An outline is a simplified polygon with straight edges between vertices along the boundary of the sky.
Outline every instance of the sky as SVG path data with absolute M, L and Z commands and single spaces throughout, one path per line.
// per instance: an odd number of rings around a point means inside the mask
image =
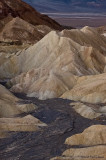
M 44 14 L 45 14 L 54 19 L 61 24 L 64 25 L 76 27 L 82 27 L 86 25 L 93 26 L 95 27 L 96 26 L 106 25 L 106 0 L 23 0 L 33 6 L 36 10 Z
M 23 0 L 30 4 L 34 7 L 39 11 L 42 13 L 74 13 L 72 12 L 76 13 L 80 13 L 78 12 L 83 13 L 102 13 L 102 14 L 106 13 L 106 0 Z

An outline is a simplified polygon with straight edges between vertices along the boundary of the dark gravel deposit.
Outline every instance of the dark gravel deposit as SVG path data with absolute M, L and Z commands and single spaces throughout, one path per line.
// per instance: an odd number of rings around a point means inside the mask
M 33 103 L 37 105 L 38 109 L 30 114 L 39 119 L 43 122 L 47 124 L 48 126 L 43 128 L 39 131 L 35 132 L 12 132 L 8 138 L 2 139 L 0 141 L 0 160 L 48 160 L 52 157 L 54 157 L 60 155 L 68 146 L 64 145 L 64 142 L 66 138 L 77 133 L 81 132 L 86 128 L 92 125 L 101 124 L 106 124 L 106 121 L 98 120 L 92 120 L 82 117 L 74 111 L 70 105 L 69 105 L 72 101 L 60 99 L 54 99 L 42 101 L 35 98 L 28 98 L 24 95 L 20 94 L 16 94 L 16 96 L 23 99 L 25 103 Z M 25 114 L 23 114 L 19 116 L 25 116 Z

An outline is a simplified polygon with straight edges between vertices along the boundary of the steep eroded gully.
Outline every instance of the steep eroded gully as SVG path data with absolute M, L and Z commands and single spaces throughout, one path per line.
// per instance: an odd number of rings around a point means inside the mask
M 87 119 L 82 117 L 74 111 L 70 105 L 69 104 L 73 101 L 67 100 L 59 99 L 54 99 L 42 101 L 35 98 L 29 98 L 22 94 L 16 94 L 17 97 L 24 99 L 25 104 L 26 103 L 33 103 L 37 105 L 38 109 L 30 114 L 38 118 L 42 121 L 48 125 L 48 126 L 41 129 L 41 131 L 33 132 L 12 132 L 8 138 L 2 139 L 0 141 L 0 160 L 48 160 L 52 157 L 54 157 L 60 155 L 68 146 L 64 145 L 64 142 L 66 138 L 74 134 L 82 132 L 84 129 L 92 125 L 97 124 L 106 124 L 106 121 L 98 120 L 93 120 Z M 24 113 L 23 115 L 19 115 L 21 116 L 25 116 Z

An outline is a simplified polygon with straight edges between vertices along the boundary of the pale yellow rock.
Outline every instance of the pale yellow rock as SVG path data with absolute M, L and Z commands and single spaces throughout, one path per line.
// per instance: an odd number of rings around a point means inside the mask
M 91 103 L 105 103 L 106 101 L 106 89 L 105 91 L 106 85 L 106 73 L 102 74 L 101 74 L 93 76 L 84 76 L 78 79 L 77 83 L 73 88 L 72 90 L 68 91 L 62 95 L 62 98 L 71 99 L 77 101 L 79 101 Z
M 19 103 L 19 101 L 23 101 L 22 100 L 15 97 L 11 92 L 7 90 L 4 86 L 0 85 L 0 118 L 5 117 L 9 117 L 13 116 L 26 112 L 26 113 L 34 110 L 37 108 L 34 104 L 24 104 L 24 101 L 23 104 Z
M 44 83 L 45 84 L 42 84 L 38 87 L 40 87 L 39 90 L 39 99 L 44 99 L 58 97 L 61 95 L 62 95 L 62 93 L 68 90 L 67 84 L 66 86 L 59 78 L 55 76 L 55 75 L 51 73 L 49 77 L 48 77 Z M 30 89 L 33 93 L 31 94 L 33 95 L 29 94 L 29 96 L 34 96 L 36 97 L 36 94 L 34 95 L 34 91 L 36 91 L 35 88 L 35 84 L 33 84 Z
M 27 116 L 26 116 L 22 118 L 18 117 L 14 118 L 0 118 L 0 130 L 4 131 L 2 132 L 6 131 L 4 132 L 9 131 L 19 131 L 17 132 L 22 131 L 36 131 L 40 129 L 39 127 L 43 127 L 47 126 L 47 125 L 41 122 L 41 121 L 34 117 L 30 115 L 29 115 Z
M 28 104 L 19 104 L 17 105 L 18 109 L 19 109 L 23 112 L 27 113 L 35 110 L 36 108 L 37 110 L 37 106 L 32 103 Z
M 102 145 L 100 146 L 96 146 L 84 148 L 71 149 L 67 150 L 63 153 L 63 156 L 69 157 L 74 159 L 72 160 L 76 160 L 76 159 L 80 160 L 84 159 L 85 160 L 85 159 L 92 160 L 97 160 L 99 158 L 101 160 L 105 160 L 106 158 L 106 146 Z
M 30 97 L 38 97 L 40 99 L 45 99 L 50 98 L 59 97 L 66 91 L 72 88 L 76 82 L 77 80 L 77 76 L 75 76 L 68 72 L 64 72 L 63 76 L 61 73 L 62 72 L 53 73 L 52 71 L 48 76 L 44 76 L 38 79 L 35 78 L 37 78 L 36 75 L 32 75 L 29 73 L 31 72 L 27 73 L 27 77 L 23 75 L 15 78 L 11 80 L 11 83 L 17 83 L 17 84 L 13 86 L 11 89 L 11 91 L 16 92 L 21 92 L 28 93 L 26 94 Z M 18 81 L 18 77 L 20 82 L 21 83 L 18 83 L 16 82 Z
M 87 160 L 85 159 L 92 160 L 98 160 L 96 159 L 105 160 L 106 158 L 106 137 L 105 139 L 106 133 L 106 126 L 104 125 L 94 125 L 84 130 L 82 133 L 74 135 L 66 139 L 65 144 L 70 145 L 70 148 L 63 152 L 62 156 L 53 158 L 50 160 Z M 71 148 L 73 146 L 77 146 L 73 148 Z
M 61 157 L 57 157 L 50 159 L 53 160 L 87 160 L 85 159 L 90 160 L 98 160 L 96 159 L 105 160 L 106 158 L 106 146 L 102 145 L 98 146 L 96 146 L 83 148 L 69 149 L 65 151 Z
M 78 145 L 87 146 L 100 145 L 104 145 L 102 144 L 106 145 L 106 137 L 105 139 L 106 133 L 106 126 L 104 125 L 94 125 L 84 130 L 82 133 L 74 135 L 69 138 L 66 139 L 65 144 L 72 145 Z
M 36 131 L 43 127 L 47 126 L 46 124 L 42 122 L 38 119 L 30 115 L 23 117 L 21 119 L 20 114 L 24 115 L 25 112 L 25 115 L 29 113 L 30 112 L 35 111 L 33 110 L 38 109 L 36 108 L 38 107 L 31 103 L 32 104 L 25 104 L 23 100 L 16 98 L 11 92 L 7 90 L 4 86 L 0 85 L 0 138 L 4 138 L 8 136 L 8 132 L 11 131 L 18 131 L 16 132 L 25 131 L 23 132 L 30 131 Z
M 94 47 L 92 48 L 97 48 L 99 50 L 104 49 L 102 48 L 106 47 L 105 45 L 106 39 L 97 32 L 96 29 L 91 27 L 86 26 L 81 29 L 77 29 L 71 30 L 69 33 L 68 30 L 66 30 L 62 31 L 62 36 L 68 37 L 72 39 L 76 42 L 82 45 L 90 46 L 91 45 Z
M 9 117 L 21 114 L 22 113 L 27 113 L 32 111 L 36 109 L 37 107 L 33 104 L 25 104 L 21 105 L 23 104 L 18 104 L 18 102 L 14 102 L 10 100 L 5 99 L 1 100 L 3 99 L 0 99 L 0 117 Z
M 102 110 L 102 109 L 101 107 L 101 111 L 95 108 L 97 107 L 94 107 L 96 106 L 92 107 L 86 104 L 79 102 L 74 102 L 76 103 L 72 103 L 69 105 L 73 106 L 73 107 L 77 113 L 78 113 L 82 116 L 86 118 L 93 119 L 101 116 L 103 114 L 101 113 L 105 114 L 104 113 Z M 102 111 L 102 113 L 100 112 Z

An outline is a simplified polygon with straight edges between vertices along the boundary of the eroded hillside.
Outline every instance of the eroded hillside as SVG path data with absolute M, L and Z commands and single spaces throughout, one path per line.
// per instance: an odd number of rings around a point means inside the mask
M 106 159 L 106 143 L 105 139 L 106 131 L 106 52 L 106 46 L 105 27 L 97 28 L 85 27 L 81 29 L 77 29 L 57 31 L 57 29 L 63 29 L 56 23 L 47 17 L 42 16 L 28 5 L 20 0 L 16 0 L 18 5 L 14 6 L 14 0 L 10 1 L 0 1 L 0 7 L 3 8 L 1 17 L 0 26 L 0 84 L 0 159 L 7 160 L 29 159 L 40 160 L 72 160 L 80 160 L 84 159 L 95 160 L 99 159 L 104 160 Z M 35 21 L 37 20 L 32 17 L 36 15 L 38 19 L 40 17 L 39 25 L 35 25 Z M 33 23 L 29 21 L 28 16 L 32 16 L 30 20 L 33 20 Z M 53 23 L 54 28 L 50 25 Z

